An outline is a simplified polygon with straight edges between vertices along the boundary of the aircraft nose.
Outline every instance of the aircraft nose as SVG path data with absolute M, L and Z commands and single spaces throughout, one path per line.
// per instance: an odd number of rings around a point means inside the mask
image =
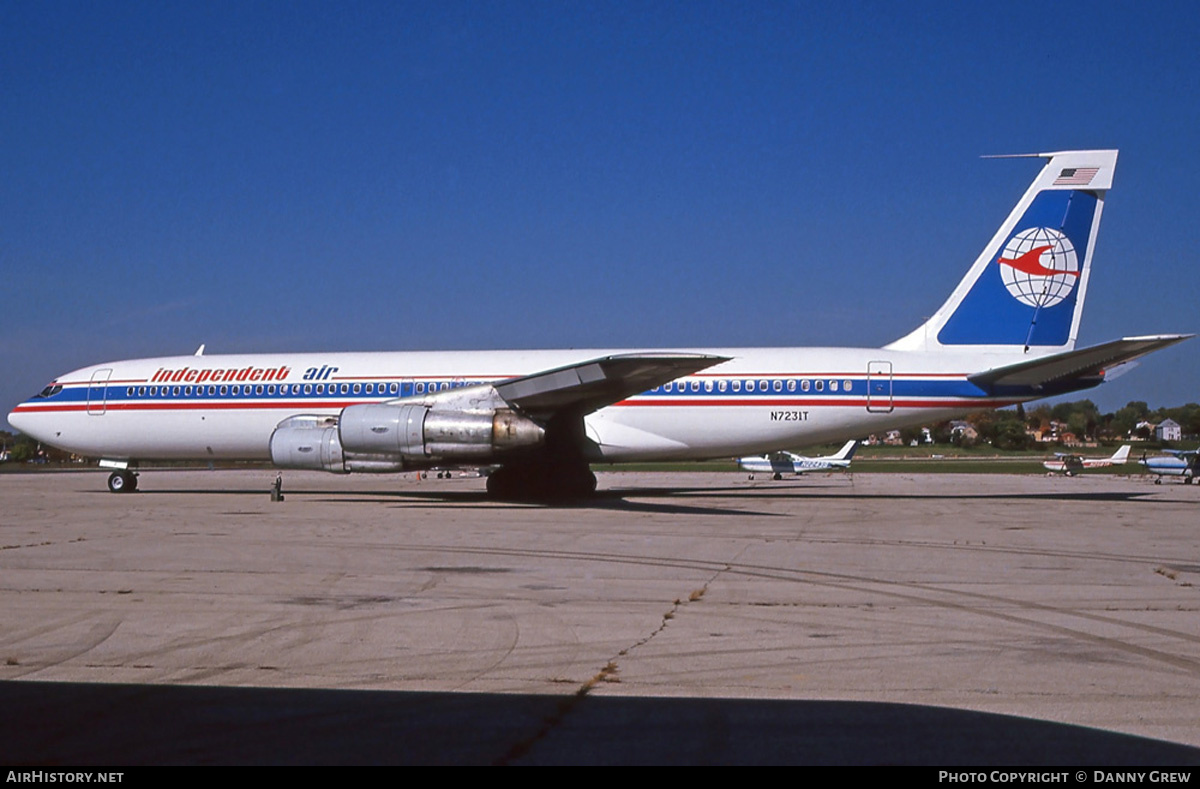
M 20 432 L 27 435 L 33 435 L 30 431 L 31 423 L 30 414 L 14 411 L 9 413 L 7 418 L 10 425 Z

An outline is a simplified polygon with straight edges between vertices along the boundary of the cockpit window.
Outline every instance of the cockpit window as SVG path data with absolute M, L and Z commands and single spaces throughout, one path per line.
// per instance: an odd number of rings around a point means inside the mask
M 62 391 L 63 386 L 58 384 L 51 384 L 46 386 L 43 390 L 33 397 L 32 399 L 42 399 L 52 397 L 56 395 Z

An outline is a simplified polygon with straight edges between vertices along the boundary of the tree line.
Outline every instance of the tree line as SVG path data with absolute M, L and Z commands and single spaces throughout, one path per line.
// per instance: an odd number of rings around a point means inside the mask
M 1051 405 L 1043 404 L 1026 410 L 1021 404 L 1012 409 L 981 411 L 969 414 L 964 420 L 972 425 L 978 434 L 971 438 L 955 432 L 950 421 L 928 427 L 935 443 L 970 445 L 976 443 L 986 443 L 1003 450 L 1031 449 L 1039 444 L 1030 431 L 1052 432 L 1056 426 L 1062 428 L 1060 432 L 1073 434 L 1078 440 L 1112 443 L 1133 439 L 1154 440 L 1155 434 L 1145 423 L 1157 424 L 1169 418 L 1178 423 L 1184 437 L 1200 436 L 1200 404 L 1192 403 L 1182 406 L 1151 409 L 1145 401 L 1132 401 L 1114 412 L 1104 413 L 1089 399 Z M 902 432 L 901 437 L 906 445 L 923 436 L 923 428 L 913 428 Z

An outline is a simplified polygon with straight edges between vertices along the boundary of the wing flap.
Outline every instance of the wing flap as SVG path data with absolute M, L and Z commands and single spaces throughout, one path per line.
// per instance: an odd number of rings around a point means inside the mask
M 667 382 L 726 361 L 728 357 L 695 353 L 632 353 L 604 357 L 509 380 L 495 384 L 495 389 L 507 402 L 533 416 L 546 416 L 565 411 L 586 414 Z
M 1051 388 L 1062 381 L 1092 378 L 1102 380 L 1106 370 L 1194 336 L 1195 335 L 1164 335 L 1124 338 L 1084 349 L 1069 351 L 992 369 L 969 376 L 968 380 L 985 389 L 1008 386 Z

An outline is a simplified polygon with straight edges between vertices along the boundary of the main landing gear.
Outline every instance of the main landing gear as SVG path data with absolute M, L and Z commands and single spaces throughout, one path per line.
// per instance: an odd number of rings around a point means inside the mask
M 505 465 L 493 472 L 487 479 L 487 491 L 490 498 L 509 501 L 566 501 L 589 498 L 596 491 L 597 480 L 586 463 L 557 463 L 546 461 Z
M 110 492 L 117 493 L 130 493 L 136 491 L 137 487 L 137 477 L 136 473 L 130 470 L 122 470 L 114 472 L 109 476 L 107 484 Z

